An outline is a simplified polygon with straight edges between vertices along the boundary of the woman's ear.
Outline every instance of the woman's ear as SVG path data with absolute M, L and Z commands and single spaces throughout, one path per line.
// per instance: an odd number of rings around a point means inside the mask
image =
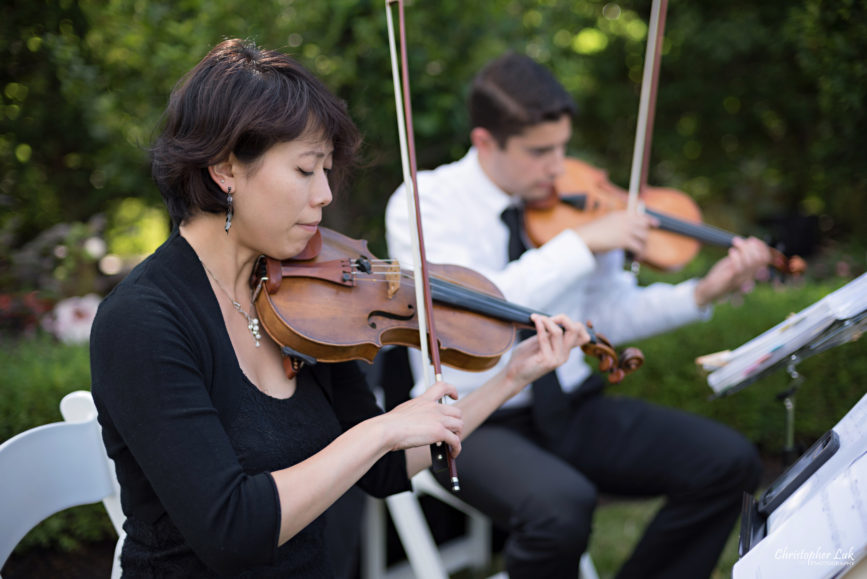
M 228 187 L 235 189 L 233 184 L 234 176 L 232 164 L 231 160 L 226 160 L 208 167 L 208 170 L 211 177 L 218 185 L 222 189 L 226 191 Z

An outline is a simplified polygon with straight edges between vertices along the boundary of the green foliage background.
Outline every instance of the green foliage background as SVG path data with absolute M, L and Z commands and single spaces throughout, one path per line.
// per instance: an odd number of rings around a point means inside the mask
M 401 179 L 383 2 L 360 0 L 240 2 L 133 0 L 9 0 L 2 7 L 0 77 L 0 238 L 6 247 L 17 247 L 58 221 L 85 220 L 129 196 L 160 206 L 159 196 L 150 182 L 146 150 L 173 83 L 216 43 L 225 37 L 250 37 L 266 47 L 287 50 L 309 66 L 348 102 L 353 116 L 366 136 L 365 165 L 328 213 L 329 225 L 371 240 L 374 250 L 382 250 L 382 210 L 387 197 Z M 864 152 L 867 144 L 867 1 L 773 0 L 766 2 L 671 2 L 666 25 L 650 182 L 681 188 L 697 199 L 712 223 L 734 230 L 764 233 L 767 218 L 796 214 L 817 216 L 827 237 L 867 245 L 859 219 L 866 211 Z M 581 109 L 572 152 L 608 169 L 616 183 L 628 184 L 650 0 L 561 2 L 553 0 L 415 1 L 406 2 L 406 21 L 419 166 L 423 168 L 456 158 L 468 144 L 463 99 L 470 77 L 485 61 L 507 49 L 523 51 L 548 65 L 573 93 Z

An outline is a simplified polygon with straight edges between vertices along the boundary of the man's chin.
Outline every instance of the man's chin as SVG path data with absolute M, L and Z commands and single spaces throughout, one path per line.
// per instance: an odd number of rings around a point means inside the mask
M 555 193 L 553 186 L 549 185 L 545 186 L 535 187 L 527 192 L 521 197 L 527 202 L 541 201 L 548 198 Z

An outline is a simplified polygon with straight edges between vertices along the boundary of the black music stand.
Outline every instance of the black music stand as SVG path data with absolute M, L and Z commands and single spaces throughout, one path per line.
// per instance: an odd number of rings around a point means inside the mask
M 708 376 L 708 382 L 715 394 L 712 398 L 727 396 L 739 391 L 760 379 L 783 368 L 790 378 L 789 386 L 777 395 L 786 412 L 784 459 L 786 466 L 797 457 L 794 440 L 795 395 L 804 382 L 804 377 L 796 368 L 802 361 L 836 346 L 856 340 L 867 330 L 867 274 L 864 274 L 731 352 L 724 354 L 720 363 Z

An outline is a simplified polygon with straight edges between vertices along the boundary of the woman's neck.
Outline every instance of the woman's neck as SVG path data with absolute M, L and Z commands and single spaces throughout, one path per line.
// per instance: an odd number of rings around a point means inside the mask
M 182 222 L 179 228 L 180 235 L 189 243 L 210 275 L 214 277 L 234 296 L 245 295 L 253 265 L 258 255 L 238 242 L 236 233 L 231 231 L 227 234 L 224 228 L 224 218 L 218 214 L 200 214 Z

